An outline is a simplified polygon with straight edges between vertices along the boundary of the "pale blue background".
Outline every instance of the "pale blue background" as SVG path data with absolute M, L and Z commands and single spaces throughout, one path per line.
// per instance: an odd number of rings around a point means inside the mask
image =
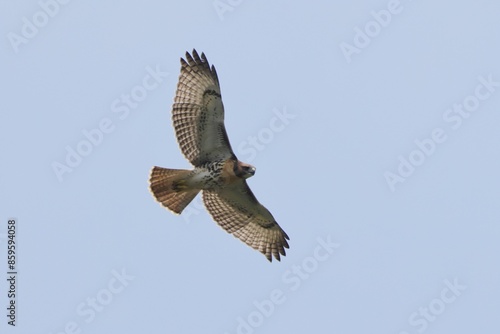
M 16 217 L 19 222 L 18 327 L 6 325 L 6 280 L 0 279 L 0 332 L 5 333 L 60 333 L 73 321 L 82 333 L 421 333 L 498 333 L 500 305 L 500 211 L 499 207 L 500 87 L 455 131 L 442 117 L 447 109 L 474 93 L 480 75 L 500 82 L 499 5 L 496 1 L 403 1 L 390 23 L 348 62 L 340 49 L 341 42 L 353 44 L 356 26 L 362 29 L 373 19 L 371 12 L 387 8 L 388 1 L 311 2 L 267 1 L 232 1 L 232 10 L 219 17 L 211 1 L 146 2 L 75 1 L 60 6 L 58 13 L 15 53 L 7 34 L 21 34 L 24 16 L 30 20 L 41 8 L 37 1 L 0 1 L 1 69 L 0 277 L 5 275 L 5 235 L 7 218 Z M 154 201 L 147 188 L 148 172 L 153 165 L 175 168 L 190 167 L 178 149 L 169 115 L 180 66 L 179 58 L 194 47 L 204 52 L 218 70 L 226 112 L 226 128 L 239 158 L 257 166 L 257 173 L 248 184 L 289 235 L 291 248 L 281 262 L 268 263 L 263 256 L 220 229 L 195 200 L 189 217 L 173 215 Z M 96 128 L 104 117 L 111 119 L 116 128 L 60 183 L 50 165 L 55 161 L 64 162 L 67 146 L 74 148 L 85 138 L 81 131 Z M 448 138 L 392 193 L 383 174 L 397 171 L 400 155 L 407 158 L 417 147 L 414 141 L 429 138 L 434 128 L 442 128 Z M 170 73 L 123 121 L 110 108 L 114 100 L 141 84 L 149 66 Z M 106 290 L 115 270 L 136 277 L 89 322 L 76 311 L 78 305 Z M 432 303 L 454 278 L 467 288 L 426 328 L 409 323 L 409 316 Z M 293 266 L 310 265 L 320 237 L 341 244 L 327 260 L 320 262 L 295 291 L 285 279 Z M 296 116 L 252 158 L 237 148 L 269 127 L 276 110 L 284 110 Z M 281 291 L 285 299 L 255 328 L 238 329 L 238 316 L 246 319 L 257 311 L 254 302 L 269 299 L 273 290 Z

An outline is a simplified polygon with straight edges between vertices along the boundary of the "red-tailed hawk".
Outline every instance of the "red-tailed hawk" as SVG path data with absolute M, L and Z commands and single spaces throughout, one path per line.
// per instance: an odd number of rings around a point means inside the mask
M 273 256 L 279 261 L 280 255 L 285 255 L 285 248 L 289 248 L 287 241 L 289 237 L 277 223 L 269 211 L 259 203 L 247 184 L 246 179 L 254 175 L 255 167 L 239 161 L 231 148 L 224 124 L 224 109 L 217 74 L 214 66 L 210 66 L 204 54 L 199 55 L 194 49 L 191 55 L 186 52 L 186 60 L 181 58 L 181 70 L 172 112 L 173 125 L 181 151 L 195 168 L 191 170 L 168 169 L 154 166 L 150 175 L 150 190 L 157 201 L 176 214 L 180 214 L 199 192 L 203 191 L 203 200 L 207 209 L 213 218 L 221 227 L 253 248 L 263 253 L 270 262 Z

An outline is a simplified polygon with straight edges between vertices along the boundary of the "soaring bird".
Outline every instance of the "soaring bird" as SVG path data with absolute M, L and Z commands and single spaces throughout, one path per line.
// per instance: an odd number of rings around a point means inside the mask
M 248 245 L 264 254 L 271 263 L 273 255 L 278 262 L 281 255 L 286 255 L 285 248 L 289 248 L 288 241 L 289 237 L 276 221 L 272 215 L 256 198 L 245 180 L 254 175 L 256 170 L 255 166 L 239 161 L 231 148 L 224 124 L 224 111 L 218 77 L 214 65 L 210 66 L 206 56 L 193 50 L 191 55 L 186 51 L 186 59 L 180 58 L 181 69 L 172 111 L 172 118 L 176 136 L 181 150 L 185 157 L 194 166 L 194 170 L 169 169 L 156 166 L 152 168 L 149 181 L 151 192 L 157 201 L 175 214 L 180 214 L 201 190 L 203 201 L 212 218 L 224 229 Z

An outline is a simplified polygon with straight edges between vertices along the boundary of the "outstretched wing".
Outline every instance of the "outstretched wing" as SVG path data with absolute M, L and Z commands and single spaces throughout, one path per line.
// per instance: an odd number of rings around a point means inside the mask
M 248 245 L 264 254 L 269 261 L 272 261 L 272 254 L 279 261 L 281 255 L 286 255 L 285 248 L 289 248 L 287 241 L 290 239 L 277 223 L 269 211 L 259 203 L 248 186 L 245 180 L 241 180 L 231 184 L 217 192 L 208 190 L 203 190 L 203 199 L 207 209 L 214 219 L 223 229 L 237 237 Z
M 224 123 L 224 109 L 217 74 L 214 66 L 210 67 L 206 57 L 203 52 L 200 57 L 194 49 L 191 55 L 186 51 L 186 60 L 181 58 L 181 69 L 172 111 L 172 118 L 178 142 L 182 152 L 193 165 L 198 166 L 206 162 L 225 159 L 235 156 L 230 146 Z

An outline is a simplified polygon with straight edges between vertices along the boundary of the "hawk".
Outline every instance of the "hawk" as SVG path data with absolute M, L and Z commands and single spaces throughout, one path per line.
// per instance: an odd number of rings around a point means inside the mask
M 276 221 L 272 215 L 256 198 L 245 180 L 254 175 L 256 170 L 254 166 L 239 161 L 231 148 L 224 124 L 224 111 L 218 77 L 214 65 L 210 66 L 204 52 L 200 56 L 194 49 L 192 55 L 186 52 L 186 59 L 181 58 L 181 71 L 172 110 L 172 118 L 175 132 L 181 151 L 195 168 L 191 170 L 169 169 L 156 166 L 152 168 L 149 181 L 151 192 L 157 201 L 175 214 L 180 214 L 201 190 L 203 201 L 212 218 L 224 229 L 251 247 L 261 252 L 272 262 L 272 256 L 279 261 L 281 255 L 286 255 L 285 248 L 289 248 L 287 241 L 289 237 Z

